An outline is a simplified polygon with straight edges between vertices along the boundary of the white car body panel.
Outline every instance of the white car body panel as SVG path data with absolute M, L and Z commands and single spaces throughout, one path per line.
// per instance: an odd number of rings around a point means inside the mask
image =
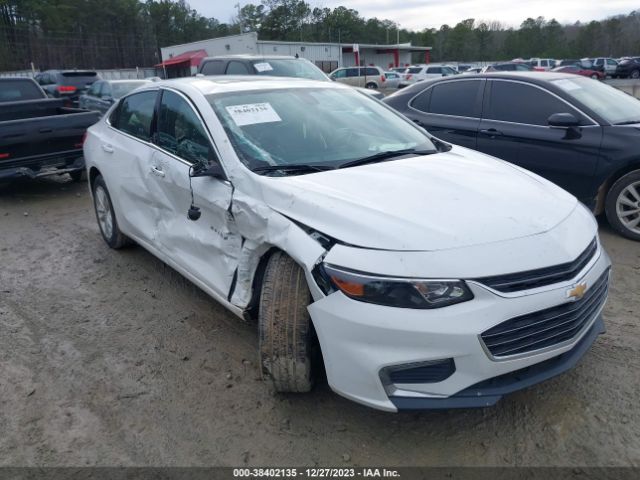
M 320 82 L 250 78 L 241 82 L 230 76 L 214 80 L 198 77 L 157 83 L 150 89 L 165 88 L 174 90 L 191 99 L 207 127 L 228 181 L 207 177 L 192 178 L 195 201 L 203 213 L 197 222 L 186 219 L 190 202 L 188 164 L 156 146 L 119 132 L 108 123 L 109 113 L 89 130 L 84 149 L 88 172 L 98 168 L 108 186 L 121 230 L 241 317 L 252 297 L 254 277 L 261 258 L 273 247 L 292 257 L 304 270 L 314 302 L 308 307 L 320 341 L 330 386 L 341 395 L 382 410 L 396 410 L 378 376 L 381 368 L 390 365 L 455 356 L 458 371 L 444 382 L 426 385 L 394 386 L 406 395 L 442 399 L 478 382 L 560 355 L 578 342 L 584 332 L 558 348 L 512 360 L 496 362 L 488 357 L 477 337 L 481 332 L 513 317 L 567 302 L 566 290 L 580 280 L 590 285 L 611 265 L 603 248 L 575 278 L 551 286 L 509 294 L 498 293 L 472 279 L 530 270 L 572 262 L 598 234 L 594 217 L 570 195 L 546 180 L 507 163 L 458 146 L 448 152 L 300 176 L 272 177 L 253 174 L 240 162 L 222 126 L 204 96 L 215 92 L 271 89 L 351 87 Z M 466 280 L 475 299 L 432 311 L 380 306 L 353 300 L 338 292 L 326 295 L 313 279 L 312 270 L 321 261 L 357 271 L 396 277 Z M 308 234 L 307 227 L 335 238 L 339 242 L 327 250 Z

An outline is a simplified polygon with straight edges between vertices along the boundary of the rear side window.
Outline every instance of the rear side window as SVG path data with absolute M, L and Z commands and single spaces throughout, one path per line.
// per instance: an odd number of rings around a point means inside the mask
M 149 141 L 151 136 L 151 128 L 157 94 L 157 91 L 150 91 L 133 94 L 123 99 L 115 113 L 115 125 L 112 121 L 113 126 L 118 129 L 142 140 Z
M 441 74 L 442 72 L 442 68 L 440 67 L 429 67 L 428 69 L 428 73 L 431 74 Z
M 436 85 L 432 88 L 431 100 L 428 111 L 431 113 L 467 117 L 479 117 L 478 104 L 477 100 L 482 82 L 474 79 L 469 81 L 461 81 L 449 82 Z
M 226 70 L 226 74 L 233 75 L 246 75 L 250 73 L 246 65 L 243 63 L 236 61 L 231 61 L 228 65 Z
M 199 117 L 185 99 L 179 95 L 169 91 L 163 91 L 158 121 L 158 130 L 156 143 L 165 150 L 183 159 L 191 164 L 209 165 L 215 157 L 214 152 L 206 134 L 205 129 Z
M 572 108 L 548 92 L 536 87 L 521 83 L 501 81 L 493 81 L 488 109 L 485 116 L 489 119 L 525 124 L 547 126 L 549 117 L 555 113 L 570 113 L 580 119 L 582 116 Z
M 220 75 L 224 74 L 224 61 L 220 60 L 209 61 L 205 62 L 202 68 L 200 73 L 207 75 Z
M 39 99 L 44 98 L 43 94 L 39 87 L 31 80 L 25 80 L 18 79 L 14 80 L 5 80 L 0 83 L 0 102 L 8 102 L 26 100 Z
M 349 77 L 358 77 L 359 75 L 359 69 L 357 68 L 348 68 L 346 71 L 346 76 Z
M 380 75 L 380 74 L 377 69 L 373 68 L 365 68 L 364 71 L 364 75 L 369 76 L 373 76 Z

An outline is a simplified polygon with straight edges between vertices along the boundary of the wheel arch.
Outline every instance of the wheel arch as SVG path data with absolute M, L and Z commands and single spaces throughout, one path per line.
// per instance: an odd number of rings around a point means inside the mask
M 604 213 L 606 200 L 608 193 L 615 182 L 624 176 L 634 171 L 640 171 L 640 157 L 628 163 L 626 166 L 619 169 L 612 174 L 603 182 L 599 186 L 594 210 L 594 214 L 597 215 Z
M 96 166 L 92 166 L 89 171 L 89 184 L 91 188 L 91 192 L 93 189 L 93 185 L 95 181 L 95 180 L 101 173 Z

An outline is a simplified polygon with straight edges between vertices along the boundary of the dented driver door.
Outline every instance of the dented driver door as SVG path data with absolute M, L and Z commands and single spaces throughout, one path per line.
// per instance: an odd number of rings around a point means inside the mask
M 190 170 L 193 164 L 214 161 L 215 153 L 199 117 L 186 98 L 174 92 L 164 90 L 161 99 L 155 143 L 159 148 L 152 154 L 150 169 L 153 173 L 149 188 L 160 209 L 156 246 L 171 260 L 226 299 L 232 285 L 242 241 L 229 212 L 232 194 L 231 184 L 225 180 L 209 177 L 191 177 L 194 203 L 200 210 L 201 217 L 192 221 L 187 215 L 191 205 Z

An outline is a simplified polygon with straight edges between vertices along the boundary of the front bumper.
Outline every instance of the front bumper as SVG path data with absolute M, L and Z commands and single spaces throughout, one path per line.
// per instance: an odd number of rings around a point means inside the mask
M 334 391 L 352 400 L 381 410 L 394 411 L 406 409 L 476 407 L 495 404 L 502 395 L 547 379 L 572 367 L 603 330 L 600 307 L 589 319 L 582 330 L 568 341 L 523 355 L 494 359 L 488 355 L 480 339 L 482 333 L 501 323 L 516 317 L 567 303 L 567 290 L 577 282 L 585 282 L 591 287 L 610 268 L 610 259 L 600 246 L 598 254 L 572 281 L 515 294 L 502 294 L 473 281 L 467 282 L 476 298 L 467 302 L 436 310 L 417 310 L 388 307 L 355 301 L 338 292 L 317 300 L 309 308 L 321 346 L 329 384 Z M 404 365 L 438 361 L 453 358 L 456 370 L 444 380 L 430 383 L 387 384 L 383 382 L 381 373 L 388 369 Z

